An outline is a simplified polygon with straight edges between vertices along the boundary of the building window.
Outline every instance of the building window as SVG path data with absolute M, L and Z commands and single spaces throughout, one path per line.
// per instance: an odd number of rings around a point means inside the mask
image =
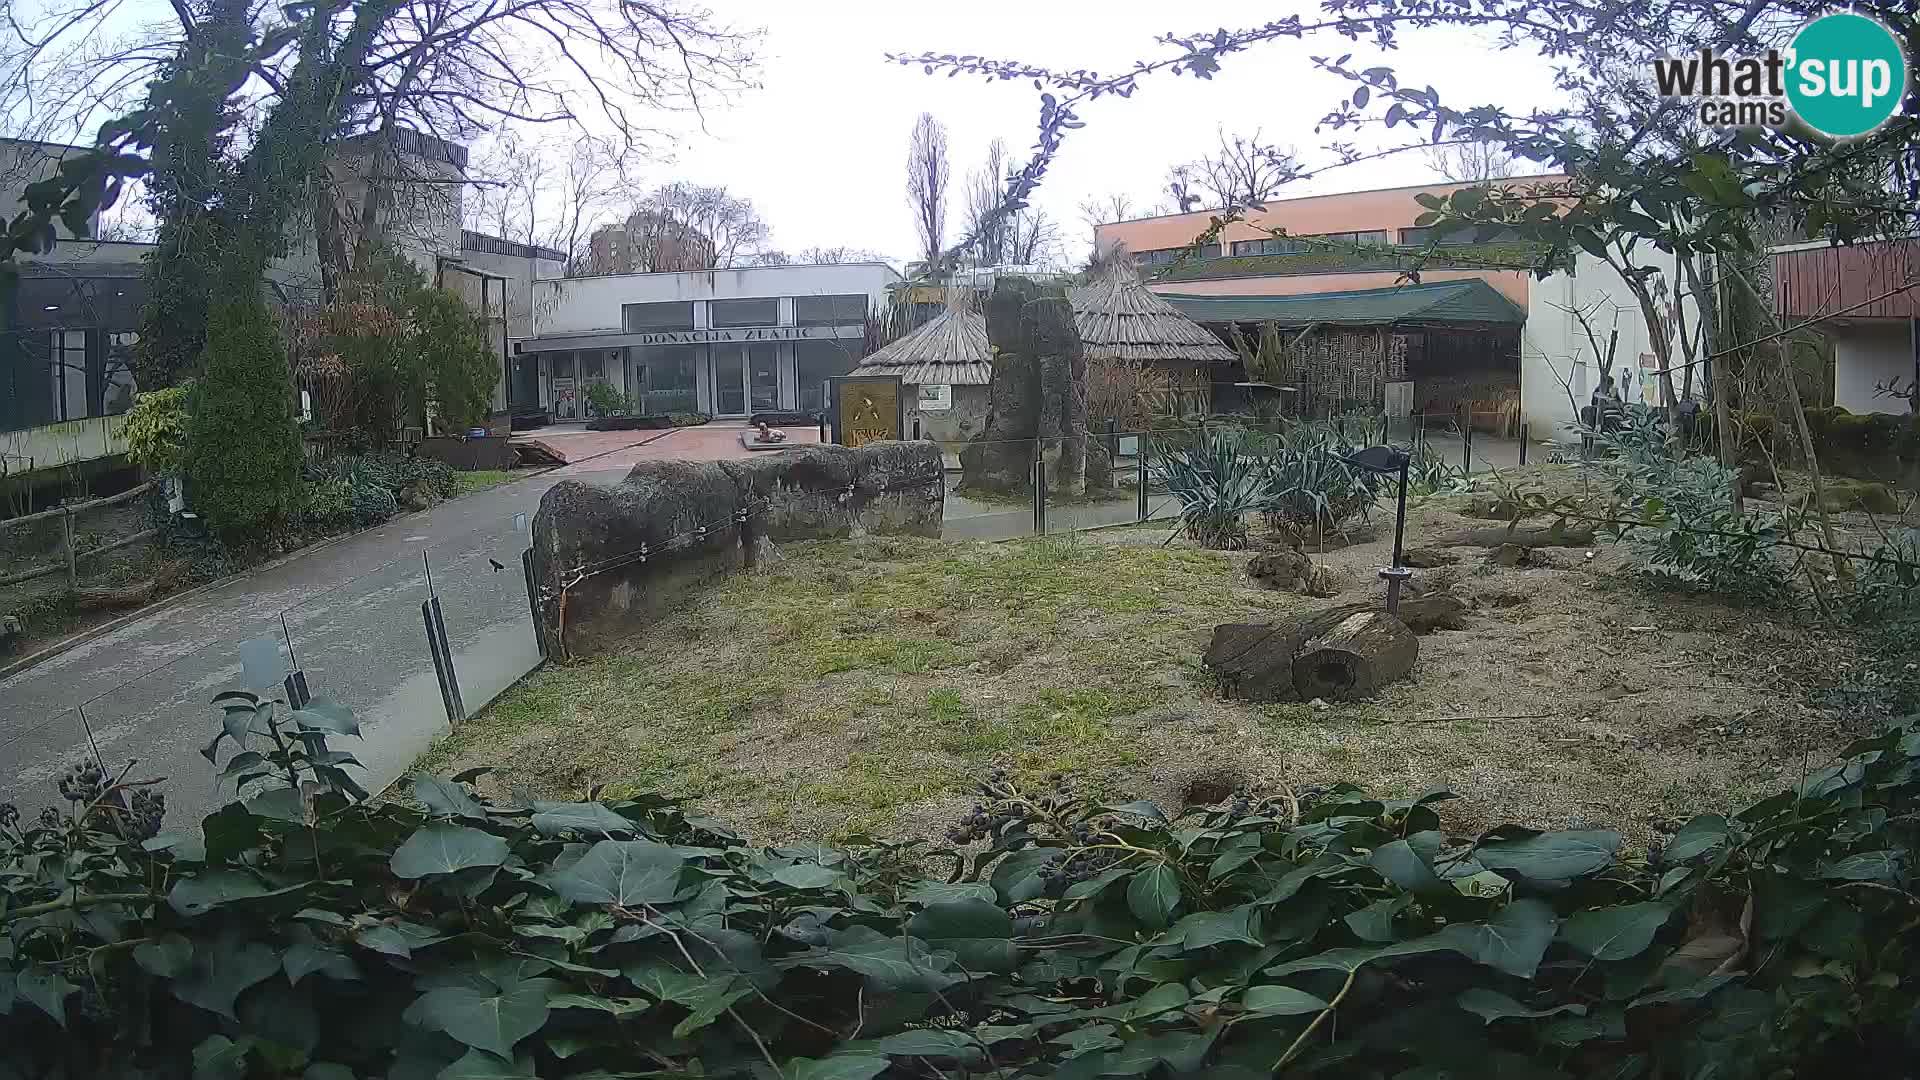
M 637 347 L 630 390 L 636 414 L 657 415 L 697 412 L 696 377 L 697 361 L 706 350 L 706 346 Z
M 820 296 L 801 296 L 795 298 L 795 323 L 800 326 L 815 326 L 864 323 L 867 313 L 867 297 L 862 294 Z
M 1154 268 L 1170 264 L 1177 260 L 1187 250 L 1183 248 L 1172 248 L 1143 251 L 1134 253 L 1135 264 L 1142 268 Z
M 724 300 L 711 301 L 709 307 L 709 326 L 717 328 L 752 327 L 777 325 L 779 301 L 775 298 L 760 299 Z
M 693 306 L 691 302 L 659 302 L 621 305 L 624 331 L 630 333 L 642 333 L 692 330 L 693 326 Z
M 863 339 L 847 339 L 836 341 L 798 341 L 793 344 L 796 372 L 796 409 L 805 412 L 820 412 L 827 408 L 826 386 L 828 378 L 849 373 L 863 354 Z
M 1453 246 L 1463 246 L 1481 243 L 1511 242 L 1520 238 L 1512 229 L 1502 228 L 1492 236 L 1481 240 L 1478 229 L 1459 229 L 1451 231 L 1433 240 L 1433 230 L 1428 227 L 1402 228 L 1399 233 L 1399 241 L 1402 246 L 1426 247 L 1431 241 L 1442 247 Z

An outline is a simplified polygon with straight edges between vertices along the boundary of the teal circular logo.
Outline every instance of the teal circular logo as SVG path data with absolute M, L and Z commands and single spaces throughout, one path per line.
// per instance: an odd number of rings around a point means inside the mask
M 1870 133 L 1894 115 L 1905 96 L 1908 75 L 1901 44 L 1889 29 L 1870 17 L 1852 13 L 1835 13 L 1816 18 L 1801 28 L 1792 43 L 1786 81 L 1787 98 L 1798 117 L 1817 132 L 1836 138 L 1849 138 Z

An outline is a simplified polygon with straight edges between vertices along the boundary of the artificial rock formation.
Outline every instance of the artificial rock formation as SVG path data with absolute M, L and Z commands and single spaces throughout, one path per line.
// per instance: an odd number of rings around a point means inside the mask
M 702 587 L 771 555 L 775 541 L 881 534 L 940 535 L 945 482 L 938 445 L 922 442 L 876 442 L 856 449 L 830 445 L 796 447 L 744 461 L 698 462 L 667 460 L 640 462 L 617 487 L 565 480 L 545 493 L 532 525 L 536 627 L 548 656 L 574 658 L 612 649 L 638 629 L 656 621 Z
M 1088 439 L 1085 357 L 1064 290 L 1022 278 L 1001 278 L 988 302 L 987 323 L 992 368 L 988 417 L 982 433 L 961 451 L 962 486 L 1004 492 L 1031 491 L 1034 456 L 1043 462 L 1048 491 L 1073 497 L 1112 486 L 1112 461 L 1104 447 Z

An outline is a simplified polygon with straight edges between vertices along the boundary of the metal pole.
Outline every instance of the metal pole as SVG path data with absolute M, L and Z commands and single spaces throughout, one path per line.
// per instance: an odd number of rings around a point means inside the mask
M 1036 535 L 1044 535 L 1046 531 L 1046 486 L 1044 457 L 1037 457 L 1034 463 L 1033 483 L 1034 497 L 1034 529 Z
M 1391 566 L 1381 571 L 1380 576 L 1387 581 L 1386 611 L 1391 614 L 1397 613 L 1402 585 L 1411 575 L 1411 570 L 1403 566 L 1404 546 L 1404 532 L 1409 462 L 1403 461 L 1400 467 L 1396 514 L 1395 538 Z
M 1524 467 L 1527 463 L 1528 441 L 1528 424 L 1522 423 L 1520 431 L 1519 464 Z
M 1470 407 L 1463 405 L 1461 412 L 1463 445 L 1463 473 L 1471 474 L 1471 442 L 1472 434 L 1471 421 L 1472 413 Z
M 1137 502 L 1137 521 L 1144 522 L 1149 518 L 1148 498 L 1149 494 L 1148 435 L 1144 431 L 1137 438 L 1137 461 L 1138 479 Z
M 920 416 L 916 413 L 913 418 L 912 433 L 912 440 L 919 441 L 922 437 L 922 421 Z

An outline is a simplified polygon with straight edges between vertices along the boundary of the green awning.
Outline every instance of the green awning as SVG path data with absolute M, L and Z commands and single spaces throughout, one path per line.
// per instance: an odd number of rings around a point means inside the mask
M 1400 323 L 1498 325 L 1521 326 L 1525 321 L 1525 312 L 1482 279 L 1472 279 L 1375 289 L 1279 296 L 1231 296 L 1159 294 L 1178 311 L 1198 323 L 1273 323 L 1286 326 L 1329 325 L 1388 325 Z

